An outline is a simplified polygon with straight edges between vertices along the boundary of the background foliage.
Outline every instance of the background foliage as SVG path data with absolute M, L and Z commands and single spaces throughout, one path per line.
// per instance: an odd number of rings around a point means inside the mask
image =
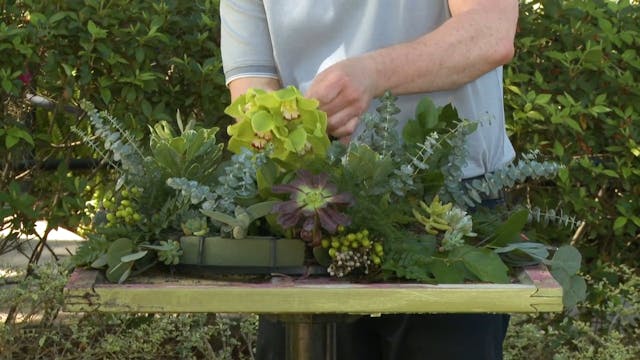
M 109 179 L 109 174 L 98 170 L 83 173 L 70 171 L 91 168 L 94 163 L 92 154 L 70 131 L 72 126 L 82 127 L 86 119 L 79 118 L 76 106 L 81 100 L 87 100 L 116 117 L 138 138 L 147 134 L 147 126 L 162 120 L 173 120 L 178 110 L 209 126 L 224 124 L 223 110 L 228 101 L 222 73 L 219 51 L 218 1 L 169 1 L 157 2 L 116 0 L 112 1 L 85 0 L 57 1 L 2 1 L 0 5 L 0 50 L 2 54 L 0 72 L 0 170 L 0 220 L 14 214 L 12 220 L 2 220 L 1 227 L 11 234 L 0 241 L 0 255 L 18 246 L 17 231 L 35 235 L 34 224 L 35 219 L 47 219 L 50 225 L 41 240 L 40 253 L 44 247 L 48 230 L 62 224 L 72 229 L 88 221 L 83 212 L 85 202 L 99 191 L 101 182 Z M 28 100 L 35 93 L 51 100 L 36 107 Z
M 640 6 L 637 1 L 538 0 L 521 2 L 516 59 L 505 68 L 505 100 L 511 138 L 519 153 L 538 148 L 544 156 L 568 165 L 557 181 L 514 190 L 513 195 L 540 207 L 574 215 L 586 222 L 578 231 L 560 230 L 549 240 L 570 238 L 586 257 L 582 270 L 590 280 L 588 302 L 564 314 L 515 318 L 506 347 L 506 357 L 552 359 L 632 359 L 640 357 L 639 310 L 640 281 L 638 275 L 640 212 L 640 102 Z M 34 220 L 48 219 L 50 229 L 60 225 L 75 228 L 90 221 L 84 213 L 85 202 L 100 196 L 101 184 L 114 180 L 107 168 L 91 168 L 93 155 L 69 130 L 72 125 L 82 126 L 87 119 L 79 118 L 70 107 L 85 99 L 124 122 L 140 139 L 149 125 L 174 118 L 178 109 L 206 125 L 224 127 L 223 109 L 228 103 L 219 57 L 217 1 L 159 2 L 113 0 L 29 1 L 0 0 L 0 215 L 0 229 L 9 233 L 0 239 L 0 255 L 18 245 L 17 231 L 34 234 Z M 183 329 L 211 335 L 213 330 L 196 317 L 183 320 L 138 316 L 109 319 L 82 318 L 65 330 L 78 345 L 82 336 L 88 349 L 117 355 L 114 349 L 141 349 L 142 342 L 123 344 L 124 338 L 108 343 L 95 340 L 142 331 L 143 337 L 126 335 L 128 340 L 152 336 L 161 343 Z M 35 351 L 63 354 L 70 349 L 47 337 L 58 311 L 20 309 L 16 311 L 41 313 L 46 316 L 24 324 L 9 324 L 0 328 L 0 351 L 12 344 L 11 353 Z M 52 100 L 47 109 L 24 99 L 29 94 L 39 94 Z M 34 264 L 46 246 L 47 231 L 30 259 Z M 26 292 L 10 291 L 12 299 L 24 299 Z M 149 321 L 162 331 L 140 330 Z M 49 280 L 49 297 L 58 282 Z M 193 344 L 186 338 L 178 347 Z M 201 350 L 194 344 L 192 355 Z M 109 321 L 127 326 L 112 326 Z

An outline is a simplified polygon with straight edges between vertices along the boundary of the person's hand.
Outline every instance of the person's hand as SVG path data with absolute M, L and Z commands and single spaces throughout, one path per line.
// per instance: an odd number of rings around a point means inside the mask
M 320 103 L 319 109 L 326 112 L 328 117 L 328 123 L 327 130 L 329 134 L 337 138 L 347 141 L 358 125 L 359 118 L 368 108 L 375 94 L 375 84 L 373 64 L 365 57 L 358 57 L 341 61 L 329 67 L 317 75 L 307 92 L 306 96 L 317 99 Z

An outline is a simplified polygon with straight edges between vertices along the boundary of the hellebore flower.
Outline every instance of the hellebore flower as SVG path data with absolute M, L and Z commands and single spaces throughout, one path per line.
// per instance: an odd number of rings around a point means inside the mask
M 353 204 L 352 196 L 347 193 L 337 194 L 337 189 L 335 185 L 328 182 L 329 178 L 326 173 L 315 175 L 305 170 L 299 170 L 296 178 L 291 183 L 272 186 L 273 193 L 290 193 L 289 200 L 278 203 L 273 207 L 273 211 L 278 214 L 277 222 L 285 229 L 293 228 L 302 223 L 299 235 L 302 239 L 309 242 L 314 246 L 320 245 L 322 228 L 331 234 L 335 233 L 340 225 L 347 227 L 350 223 L 350 218 L 338 210 L 338 206 L 348 206 Z

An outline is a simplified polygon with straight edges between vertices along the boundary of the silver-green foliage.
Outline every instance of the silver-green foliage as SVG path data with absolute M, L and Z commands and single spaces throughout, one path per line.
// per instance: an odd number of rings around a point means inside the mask
M 393 116 L 401 112 L 395 103 L 398 98 L 387 91 L 380 99 L 380 104 L 376 109 L 376 113 L 365 113 L 361 119 L 364 125 L 364 130 L 360 133 L 354 141 L 366 144 L 378 153 L 382 155 L 399 154 L 401 148 L 399 135 L 397 133 L 398 120 Z
M 92 133 L 102 141 L 102 146 L 100 146 L 85 132 L 73 127 L 72 131 L 81 136 L 87 144 L 120 172 L 119 184 L 123 184 L 129 176 L 133 180 L 132 174 L 136 174 L 139 176 L 144 176 L 144 156 L 132 135 L 126 130 L 121 125 L 116 119 L 104 111 L 100 112 L 90 102 L 83 102 L 82 106 L 93 129 Z
M 483 198 L 497 198 L 502 190 L 514 187 L 517 183 L 523 183 L 528 180 L 544 179 L 555 177 L 563 166 L 555 162 L 541 161 L 536 160 L 539 154 L 537 150 L 523 155 L 521 159 L 516 163 L 510 163 L 489 173 L 485 174 L 484 178 L 476 179 L 472 181 L 464 183 L 464 189 L 465 195 L 463 198 L 466 203 L 470 205 L 479 204 Z

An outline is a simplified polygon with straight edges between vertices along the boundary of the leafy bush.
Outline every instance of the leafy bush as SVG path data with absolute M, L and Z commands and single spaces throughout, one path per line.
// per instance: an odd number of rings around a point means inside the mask
M 513 318 L 505 345 L 505 359 L 552 359 L 556 360 L 567 359 L 603 359 L 630 360 L 640 358 L 640 277 L 635 270 L 625 266 L 599 263 L 594 275 L 589 282 L 589 287 L 592 291 L 588 300 L 579 311 L 572 314 L 521 316 Z
M 640 53 L 640 6 L 638 1 L 572 0 L 566 1 L 536 0 L 522 2 L 516 56 L 505 72 L 505 91 L 511 138 L 519 150 L 538 149 L 567 165 L 567 170 L 560 173 L 560 180 L 553 184 L 541 184 L 542 188 L 529 188 L 528 200 L 544 208 L 561 209 L 584 220 L 586 224 L 574 234 L 559 232 L 557 237 L 572 237 L 588 261 L 598 258 L 614 261 L 619 259 L 630 264 L 636 263 L 640 250 L 637 242 L 640 226 L 640 202 L 635 200 L 640 194 L 640 104 L 637 100 L 640 93 Z
M 137 138 L 146 134 L 147 124 L 153 125 L 159 121 L 173 118 L 177 110 L 211 126 L 224 122 L 223 109 L 229 101 L 220 65 L 218 0 L 148 2 L 119 0 L 106 2 L 94 0 L 52 1 L 0 1 L 0 48 L 3 55 L 0 59 L 0 186 L 0 229 L 9 231 L 10 235 L 0 240 L 0 254 L 19 246 L 18 232 L 35 235 L 34 221 L 47 218 L 49 225 L 31 261 L 35 262 L 45 247 L 47 232 L 61 224 L 74 229 L 87 220 L 84 213 L 85 202 L 92 194 L 99 198 L 102 182 L 111 181 L 108 175 L 84 174 L 69 171 L 95 166 L 91 151 L 80 144 L 70 130 L 73 125 L 84 127 L 84 121 L 75 105 L 81 100 L 88 100 L 126 122 Z M 46 98 L 33 97 L 34 93 Z M 43 170 L 56 170 L 48 174 Z
M 36 268 L 33 274 L 13 287 L 4 287 L 0 278 L 0 305 L 5 306 L 17 305 L 20 322 L 0 323 L 0 359 L 35 359 L 39 358 L 54 359 L 120 358 L 153 359 L 250 359 L 254 350 L 257 325 L 257 316 L 220 316 L 201 314 L 121 314 L 91 313 L 70 317 L 63 313 L 59 315 L 63 302 L 62 290 L 68 275 L 60 266 L 50 263 Z

